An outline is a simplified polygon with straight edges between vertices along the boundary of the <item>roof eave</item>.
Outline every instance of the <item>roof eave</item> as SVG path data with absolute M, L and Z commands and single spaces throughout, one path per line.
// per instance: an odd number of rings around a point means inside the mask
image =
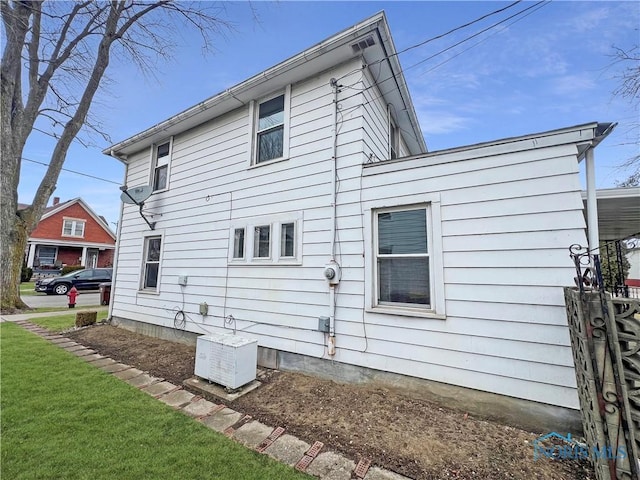
M 273 91 L 279 87 L 274 79 L 294 77 L 297 81 L 305 79 L 302 74 L 298 79 L 293 73 L 309 62 L 320 59 L 324 55 L 330 54 L 335 57 L 334 65 L 355 57 L 353 53 L 347 54 L 354 39 L 359 38 L 376 30 L 382 30 L 386 49 L 395 52 L 384 13 L 380 12 L 348 28 L 288 59 L 181 112 L 125 140 L 104 149 L 103 153 L 117 159 L 126 164 L 128 160 L 127 156 L 148 146 L 153 143 L 152 138 L 162 134 L 165 138 L 202 123 L 241 106 L 257 97 L 252 93 L 267 82 L 274 83 Z M 422 141 L 420 148 L 426 149 L 406 85 L 395 54 L 391 56 L 394 66 L 394 73 L 400 75 L 403 80 L 399 83 L 405 103 L 411 107 L 408 111 L 416 137 Z M 215 107 L 225 107 L 214 111 Z

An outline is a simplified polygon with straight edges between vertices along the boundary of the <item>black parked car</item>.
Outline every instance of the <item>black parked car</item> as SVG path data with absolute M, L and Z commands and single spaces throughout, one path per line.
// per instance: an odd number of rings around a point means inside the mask
M 77 270 L 58 277 L 39 280 L 35 282 L 35 291 L 50 294 L 66 295 L 73 285 L 78 290 L 98 290 L 100 284 L 104 282 L 111 282 L 113 270 L 112 268 L 95 268 L 91 269 Z

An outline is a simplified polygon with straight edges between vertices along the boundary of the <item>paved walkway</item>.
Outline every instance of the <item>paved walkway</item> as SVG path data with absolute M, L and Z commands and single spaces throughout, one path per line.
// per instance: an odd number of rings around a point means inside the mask
M 143 371 L 101 355 L 95 351 L 61 335 L 53 333 L 28 321 L 28 318 L 67 314 L 69 311 L 37 314 L 1 315 L 0 321 L 11 321 L 102 370 L 111 374 L 198 421 L 255 451 L 268 455 L 301 471 L 325 480 L 349 480 L 353 478 L 368 480 L 406 480 L 407 478 L 390 471 L 371 466 L 371 459 L 363 458 L 356 462 L 326 448 L 322 442 L 316 441 L 311 445 L 287 433 L 283 427 L 271 427 L 254 420 L 250 416 L 233 410 L 222 404 L 215 404 L 161 378 L 154 377 Z

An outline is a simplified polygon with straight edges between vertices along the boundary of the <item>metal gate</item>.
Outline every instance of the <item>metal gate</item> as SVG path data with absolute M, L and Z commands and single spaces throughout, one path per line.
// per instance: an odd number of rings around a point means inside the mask
M 572 246 L 572 254 L 577 270 L 576 287 L 565 287 L 565 299 L 584 431 L 598 480 L 640 479 L 640 467 L 637 459 L 640 448 L 640 302 L 636 299 L 618 297 L 614 298 L 604 290 L 598 255 L 590 255 L 578 246 Z

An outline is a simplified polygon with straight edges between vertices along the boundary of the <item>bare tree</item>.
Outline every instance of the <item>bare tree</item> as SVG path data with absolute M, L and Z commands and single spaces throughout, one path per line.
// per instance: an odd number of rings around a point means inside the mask
M 619 76 L 620 83 L 618 87 L 614 90 L 613 94 L 629 101 L 632 106 L 637 110 L 640 105 L 640 46 L 636 45 L 627 50 L 615 47 L 613 57 L 616 63 L 624 65 L 622 72 Z M 632 172 L 624 181 L 616 183 L 620 187 L 636 186 L 640 185 L 640 153 L 636 153 L 621 164 L 621 168 L 632 168 Z M 631 142 L 633 145 L 640 146 L 640 119 L 632 122 L 628 133 L 632 136 Z
M 89 111 L 112 57 L 117 56 L 134 61 L 143 71 L 151 72 L 156 59 L 170 55 L 176 32 L 185 27 L 195 29 L 201 36 L 205 49 L 211 46 L 212 35 L 229 27 L 220 17 L 220 9 L 216 4 L 204 2 L 174 2 L 170 0 L 116 0 L 106 1 L 82 0 L 73 2 L 0 0 L 4 48 L 1 62 L 0 119 L 2 141 L 0 151 L 0 237 L 1 309 L 6 312 L 26 307 L 19 297 L 20 272 L 29 235 L 36 226 L 54 190 L 70 144 L 88 130 L 100 133 L 99 125 L 88 120 Z M 29 207 L 18 211 L 18 189 L 21 161 L 26 142 L 35 131 L 50 135 L 56 140 L 48 166 Z

